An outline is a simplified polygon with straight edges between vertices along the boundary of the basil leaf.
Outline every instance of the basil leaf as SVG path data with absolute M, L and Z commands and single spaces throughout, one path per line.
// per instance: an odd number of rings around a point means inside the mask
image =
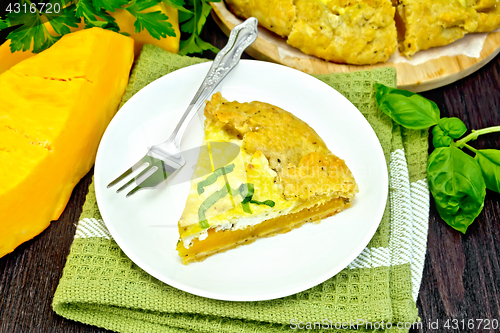
M 204 180 L 198 183 L 197 186 L 197 191 L 200 196 L 205 191 L 204 188 L 205 187 L 209 186 L 215 183 L 220 176 L 225 175 L 231 173 L 234 169 L 235 166 L 234 163 L 218 169 L 217 169 L 210 175 Z
M 445 117 L 439 120 L 438 125 L 446 134 L 452 138 L 457 139 L 461 137 L 468 130 L 463 122 L 463 121 L 458 118 L 454 117 L 449 118 Z
M 378 105 L 381 110 L 398 124 L 410 129 L 426 129 L 437 124 L 440 118 L 440 112 L 438 106 L 433 102 L 415 93 L 406 90 L 402 90 L 388 87 L 375 82 L 376 93 L 375 97 Z
M 266 205 L 270 207 L 274 207 L 275 206 L 275 202 L 271 200 L 260 201 L 252 200 L 251 199 L 250 203 L 260 205 Z
M 242 204 L 246 204 L 246 203 L 250 202 L 254 194 L 254 185 L 251 183 L 245 183 L 240 185 L 239 190 L 240 195 L 244 198 L 242 202 Z
M 453 145 L 449 147 L 437 148 L 429 157 L 427 169 L 428 179 L 430 190 L 435 200 L 438 212 L 442 219 L 455 229 L 465 233 L 468 227 L 480 213 L 483 207 L 486 192 L 486 188 L 480 166 L 476 160 Z
M 250 207 L 249 202 L 243 202 L 241 203 L 242 207 L 242 208 L 245 213 L 252 214 L 251 208 Z
M 240 185 L 239 192 L 242 197 L 245 199 L 241 202 L 244 212 L 251 214 L 252 214 L 252 212 L 249 203 L 260 205 L 266 205 L 270 207 L 274 207 L 275 206 L 275 202 L 271 200 L 267 200 L 263 201 L 252 200 L 254 193 L 254 185 L 251 183 L 246 183 L 248 184 L 244 184 Z
M 434 126 L 432 130 L 433 140 L 433 144 L 435 148 L 444 147 L 449 147 L 453 140 L 451 137 L 446 134 L 440 126 Z
M 500 150 L 488 149 L 483 150 L 478 150 L 476 153 L 475 158 L 478 162 L 481 168 L 484 177 L 485 183 L 487 188 L 493 191 L 500 193 Z
M 254 194 L 254 185 L 251 183 L 245 183 L 240 185 L 239 190 L 239 194 L 243 197 L 243 201 L 241 203 L 244 212 L 250 214 L 252 214 L 252 212 L 249 204 Z

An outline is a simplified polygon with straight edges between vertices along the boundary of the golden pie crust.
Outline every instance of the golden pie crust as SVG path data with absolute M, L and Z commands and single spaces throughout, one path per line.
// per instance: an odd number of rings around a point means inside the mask
M 351 205 L 358 188 L 353 175 L 343 160 L 331 153 L 321 138 L 310 126 L 290 113 L 274 105 L 256 101 L 248 103 L 230 102 L 223 99 L 220 93 L 215 93 L 205 106 L 205 140 L 209 141 L 215 139 L 239 143 L 244 162 L 247 180 L 255 186 L 254 199 L 261 201 L 272 199 L 274 206 L 270 207 L 260 204 L 250 204 L 252 215 L 241 209 L 242 204 L 237 202 L 207 219 L 208 227 L 200 227 L 200 220 L 196 211 L 201 206 L 196 189 L 201 180 L 193 181 L 184 212 L 179 222 L 180 239 L 176 248 L 184 263 L 202 260 L 209 256 L 241 245 L 250 243 L 258 238 L 271 236 L 289 231 L 307 222 L 318 221 L 343 210 Z M 237 221 L 259 217 L 259 223 L 255 223 L 239 228 Z M 218 210 L 229 202 L 226 195 L 226 203 L 214 204 Z M 200 232 L 204 232 L 204 237 L 192 237 Z M 213 184 L 215 189 L 221 188 L 221 184 Z M 236 184 L 235 178 L 228 183 Z M 202 193 L 207 196 L 211 193 Z

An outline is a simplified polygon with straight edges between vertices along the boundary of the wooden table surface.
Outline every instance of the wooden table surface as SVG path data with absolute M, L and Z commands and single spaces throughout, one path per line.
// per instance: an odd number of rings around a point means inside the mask
M 500 332 L 500 330 L 477 328 L 480 320 L 500 320 L 500 194 L 488 191 L 483 211 L 465 235 L 454 230 L 439 218 L 433 203 L 431 203 L 427 254 L 417 306 L 424 325 L 422 329 L 412 329 L 411 332 Z M 93 171 L 92 169 L 77 185 L 64 212 L 58 221 L 54 221 L 44 232 L 32 240 L 21 245 L 12 253 L 0 258 L 0 333 L 21 332 L 106 332 L 106 330 L 67 320 L 55 314 L 51 308 L 51 302 L 66 260 Z M 482 68 L 464 79 L 446 86 L 422 94 L 438 104 L 442 116 L 457 117 L 463 120 L 469 129 L 500 125 L 500 55 Z M 228 40 L 210 17 L 203 31 L 202 38 L 220 47 Z M 477 148 L 500 148 L 500 133 L 485 135 L 471 145 Z M 462 319 L 466 325 L 470 319 L 477 321 L 474 329 L 462 329 Z M 453 329 L 453 319 L 458 320 L 459 329 Z M 0 33 L 0 43 L 5 39 L 5 34 Z M 445 328 L 444 324 L 449 319 L 450 328 Z M 434 328 L 438 320 L 439 328 Z

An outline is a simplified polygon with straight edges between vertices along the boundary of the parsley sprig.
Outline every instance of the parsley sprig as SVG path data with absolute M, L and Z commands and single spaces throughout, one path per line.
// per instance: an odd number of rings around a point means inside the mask
M 190 34 L 189 38 L 180 41 L 180 54 L 200 53 L 207 49 L 217 53 L 219 49 L 208 43 L 202 40 L 199 36 L 209 14 L 211 9 L 209 2 L 220 2 L 221 0 L 212 1 L 202 0 L 187 0 L 187 7 L 191 10 L 188 12 L 179 12 L 179 20 L 181 24 L 180 28 L 182 32 Z
M 5 29 L 8 27 L 9 27 L 9 25 L 4 19 L 3 21 L 0 17 L 0 30 Z
M 118 9 L 125 9 L 135 17 L 134 27 L 136 33 L 146 30 L 154 38 L 158 39 L 176 35 L 174 29 L 167 16 L 160 11 L 149 11 L 148 9 L 162 2 L 178 10 L 180 15 L 181 31 L 185 33 L 186 38 L 180 42 L 180 54 L 200 53 L 205 50 L 218 51 L 215 47 L 201 39 L 199 35 L 210 11 L 210 6 L 207 0 L 187 0 L 187 4 L 182 0 L 49 0 L 52 7 L 56 4 L 60 5 L 61 11 L 49 13 L 39 9 L 44 8 L 41 4 L 27 0 L 18 0 L 22 8 L 30 8 L 26 13 L 23 9 L 17 13 L 11 10 L 6 19 L 0 18 L 0 30 L 15 26 L 19 27 L 10 33 L 7 38 L 11 40 L 11 52 L 20 51 L 28 51 L 32 45 L 35 53 L 40 52 L 49 47 L 66 34 L 70 33 L 70 28 L 76 28 L 81 21 L 85 24 L 85 28 L 98 27 L 118 32 L 120 28 L 109 12 L 114 12 Z M 43 23 L 49 22 L 55 33 L 51 34 Z
M 137 18 L 134 24 L 136 33 L 145 29 L 146 29 L 153 38 L 160 39 L 160 36 L 164 38 L 168 36 L 175 36 L 175 32 L 172 25 L 168 20 L 168 17 L 160 11 L 145 13 L 143 11 L 159 3 L 158 1 L 152 0 L 133 0 L 126 9 L 134 16 Z

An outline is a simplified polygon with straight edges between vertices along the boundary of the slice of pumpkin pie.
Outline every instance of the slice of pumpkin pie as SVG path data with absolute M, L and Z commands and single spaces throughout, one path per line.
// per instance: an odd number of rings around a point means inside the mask
M 180 238 L 177 245 L 177 250 L 184 264 L 203 260 L 209 256 L 252 242 L 259 238 L 287 232 L 308 222 L 316 222 L 333 215 L 350 206 L 358 189 L 353 176 L 343 160 L 332 154 L 323 141 L 311 127 L 290 113 L 275 106 L 257 101 L 249 103 L 229 102 L 222 98 L 221 93 L 215 93 L 205 106 L 205 142 L 230 142 L 240 146 L 240 155 L 227 165 L 213 170 L 208 176 L 193 179 L 184 211 L 178 223 Z M 211 165 L 217 154 L 212 150 Z

